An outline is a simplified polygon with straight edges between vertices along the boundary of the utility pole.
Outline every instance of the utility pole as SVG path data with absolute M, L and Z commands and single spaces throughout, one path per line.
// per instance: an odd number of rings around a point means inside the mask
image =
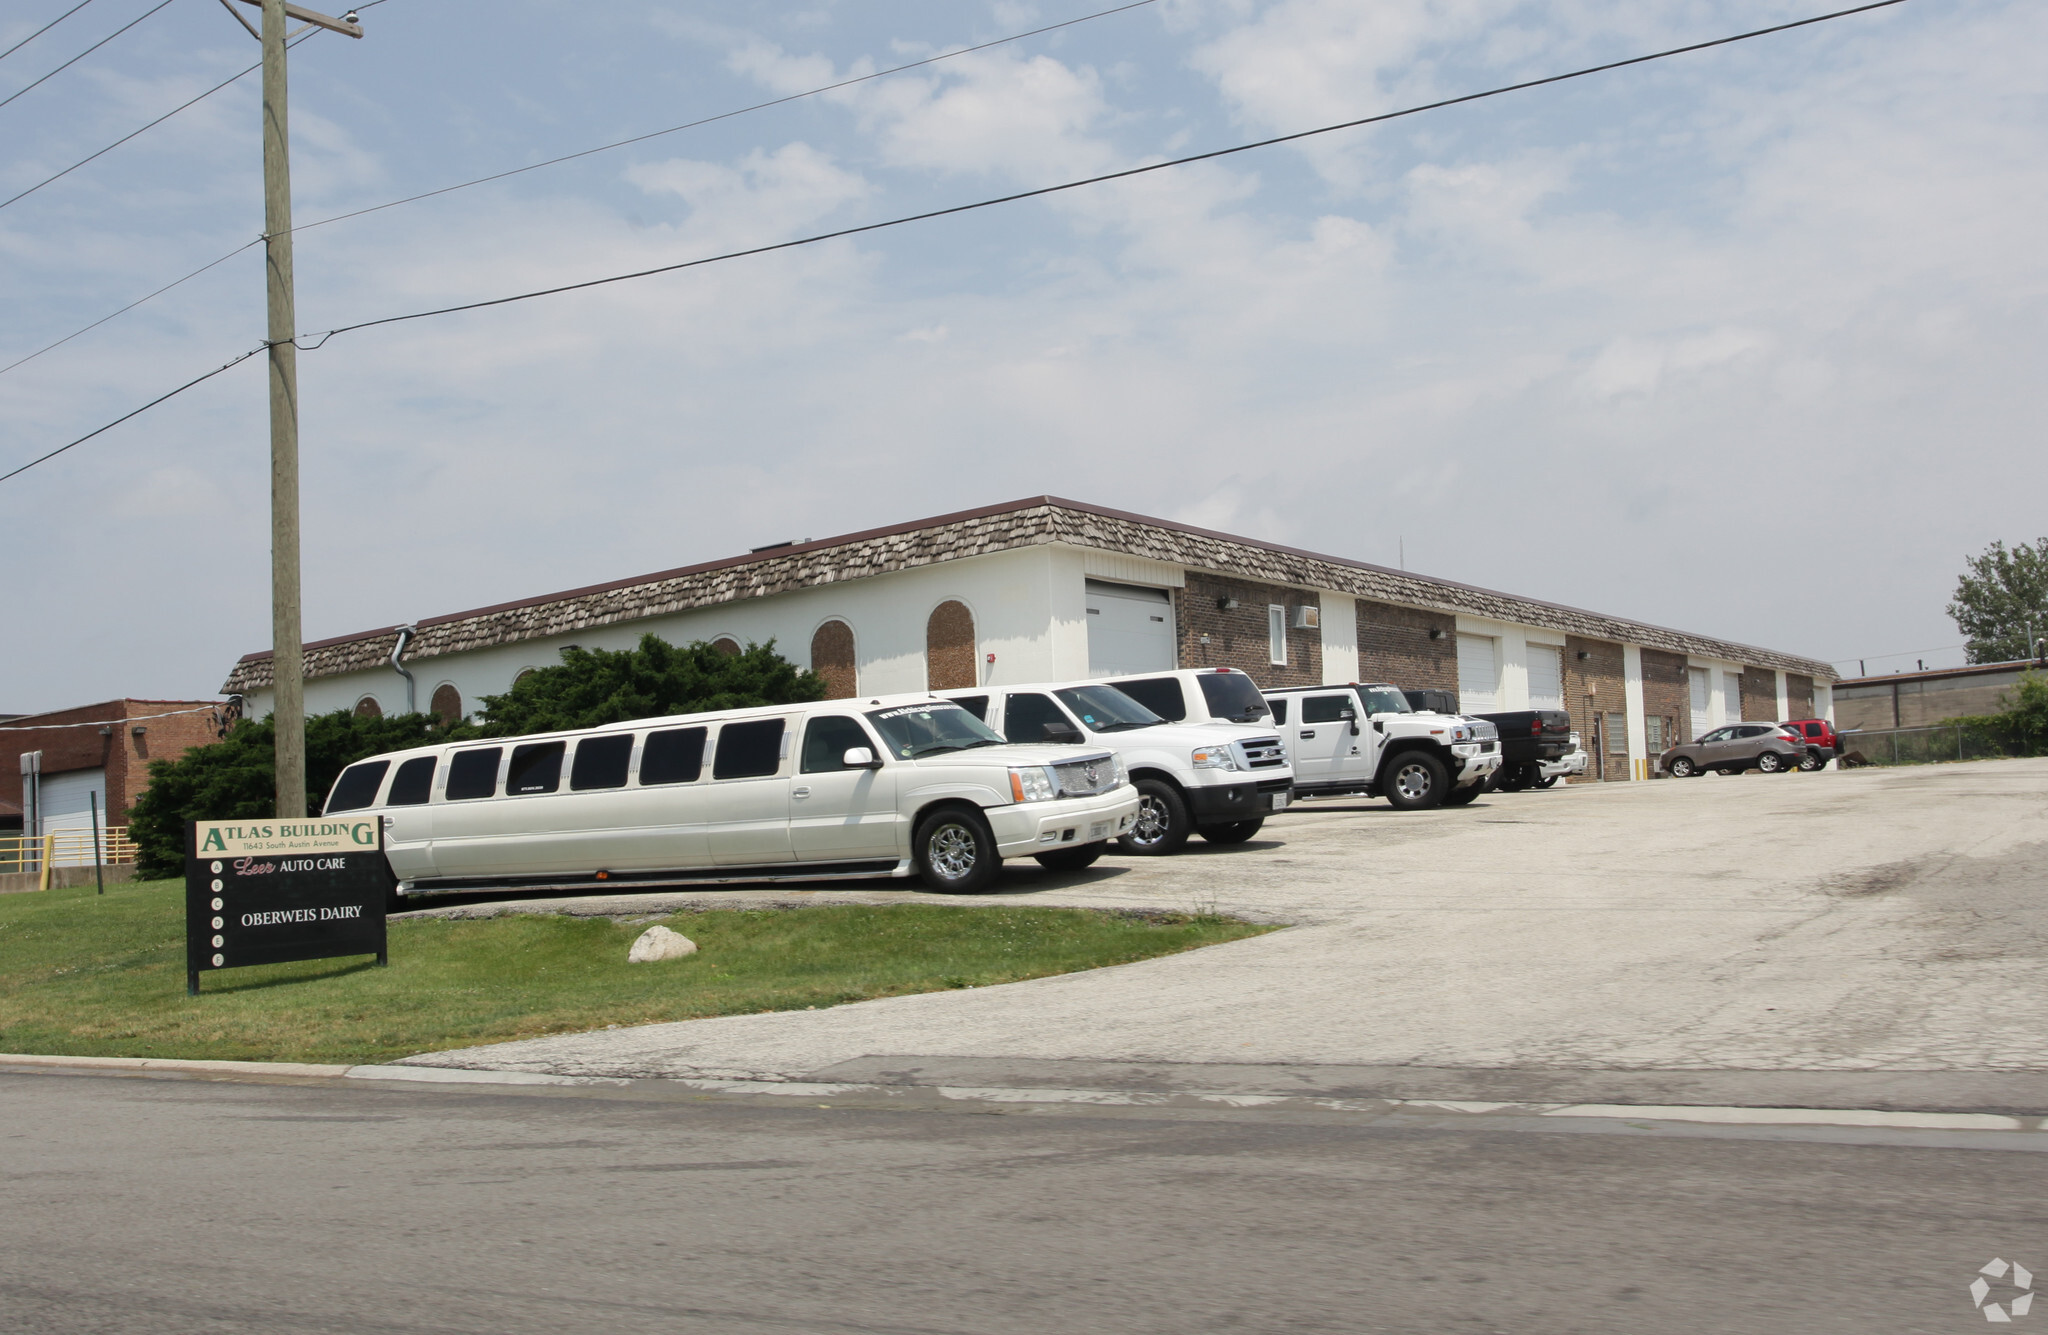
M 241 0 L 261 9 L 262 109 L 271 470 L 273 659 L 276 815 L 281 819 L 302 819 L 307 813 L 305 762 L 299 494 L 298 425 L 288 115 L 287 43 L 289 18 L 359 39 L 364 35 L 353 10 L 339 20 L 282 0 Z M 248 23 L 228 5 L 229 11 L 248 29 Z

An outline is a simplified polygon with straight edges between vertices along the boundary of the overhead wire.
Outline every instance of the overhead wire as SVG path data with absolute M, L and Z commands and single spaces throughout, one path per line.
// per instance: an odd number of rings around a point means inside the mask
M 1781 24 L 1310 129 L 1011 194 L 672 264 L 494 298 L 341 325 L 318 334 L 304 334 L 293 340 L 303 350 L 317 350 L 338 334 L 472 310 L 483 309 L 800 247 L 830 240 L 1035 198 L 1394 120 L 1775 34 L 1902 4 L 1907 0 L 1881 0 Z M 0 477 L 2 483 L 219 374 L 270 346 L 266 343 L 98 428 Z M 303 348 L 302 339 L 314 339 L 310 349 Z
M 1874 0 L 1851 8 L 1656 52 L 1369 116 L 986 199 L 670 264 L 505 296 L 358 322 L 299 337 L 316 339 L 315 350 L 340 333 L 509 304 L 783 250 L 1056 194 L 1393 120 L 1761 37 L 1901 4 L 1906 0 Z
M 244 69 L 108 145 L 0 203 L 0 210 L 8 207 L 64 177 L 135 138 L 261 68 L 261 61 Z M 321 30 L 308 26 L 286 44 L 295 47 Z
M 5 106 L 84 58 L 169 5 L 174 0 L 160 0 L 160 3 L 49 72 L 29 84 L 0 100 L 0 108 Z
M 861 83 L 1154 4 L 1159 0 L 1138 0 L 1114 7 L 815 88 L 670 127 L 379 204 L 295 225 L 294 233 L 442 195 L 750 113 L 794 102 Z M 201 274 L 257 243 L 249 242 L 105 316 L 0 368 L 0 376 Z M 385 0 L 370 0 L 356 9 L 366 9 Z
M 81 0 L 75 5 L 5 50 L 0 52 L 0 59 L 4 59 L 22 48 L 89 4 L 92 0 Z

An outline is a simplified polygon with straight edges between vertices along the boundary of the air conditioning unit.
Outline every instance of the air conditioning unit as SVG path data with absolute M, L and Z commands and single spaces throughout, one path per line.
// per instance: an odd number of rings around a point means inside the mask
M 1320 607 L 1315 605 L 1296 605 L 1292 611 L 1291 628 L 1299 630 L 1311 630 L 1320 628 Z

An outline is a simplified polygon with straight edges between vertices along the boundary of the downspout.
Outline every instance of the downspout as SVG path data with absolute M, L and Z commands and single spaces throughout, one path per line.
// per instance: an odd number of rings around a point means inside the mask
M 401 657 L 404 651 L 416 634 L 417 624 L 410 624 L 399 627 L 398 637 L 389 659 L 389 666 L 406 680 L 406 713 L 416 713 L 416 683 L 413 674 L 401 665 Z

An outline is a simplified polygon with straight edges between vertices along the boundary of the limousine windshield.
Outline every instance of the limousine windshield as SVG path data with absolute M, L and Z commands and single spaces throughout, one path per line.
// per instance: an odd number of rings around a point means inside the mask
M 978 747 L 1004 744 L 1004 739 L 979 718 L 951 701 L 934 701 L 870 712 L 866 715 L 882 736 L 891 753 L 901 758 L 913 759 Z

